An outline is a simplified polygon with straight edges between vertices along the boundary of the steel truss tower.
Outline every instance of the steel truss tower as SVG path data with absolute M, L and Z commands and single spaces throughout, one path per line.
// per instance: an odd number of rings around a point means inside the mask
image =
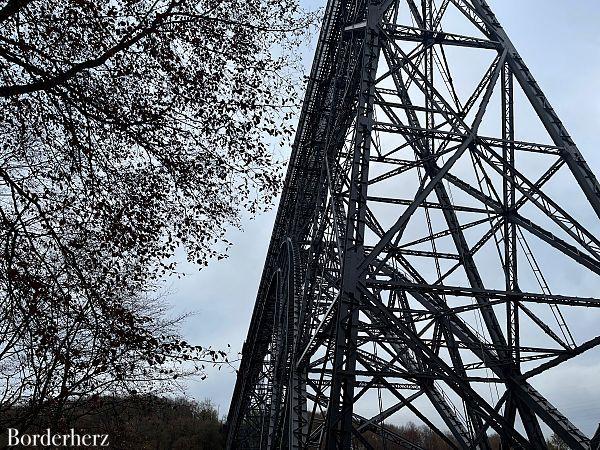
M 329 0 L 314 60 L 280 204 L 228 418 L 228 447 L 238 449 L 423 448 L 388 425 L 409 417 L 428 426 L 439 441 L 450 448 L 491 449 L 490 435 L 499 434 L 503 448 L 546 449 L 545 433 L 554 432 L 573 449 L 590 449 L 590 440 L 534 384 L 600 343 L 591 318 L 600 306 L 598 295 L 600 268 L 600 187 L 594 175 L 485 0 Z

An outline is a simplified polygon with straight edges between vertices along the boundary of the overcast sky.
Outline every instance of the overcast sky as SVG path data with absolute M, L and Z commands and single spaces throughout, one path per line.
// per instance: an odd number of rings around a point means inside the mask
M 600 22 L 600 2 L 592 0 L 488 0 L 491 6 L 542 88 L 596 174 L 600 174 L 600 138 L 597 132 L 600 128 L 600 36 L 598 29 Z M 209 267 L 199 272 L 191 265 L 182 264 L 181 269 L 188 274 L 185 278 L 171 282 L 171 300 L 175 312 L 197 312 L 186 323 L 183 330 L 184 337 L 192 343 L 219 348 L 231 344 L 234 353 L 240 350 L 248 328 L 274 219 L 274 210 L 251 220 L 244 220 L 242 232 L 233 229 L 227 238 L 234 243 L 227 260 L 213 261 Z M 595 352 L 563 368 L 557 369 L 553 376 L 533 383 L 588 434 L 592 434 L 600 418 L 600 352 Z M 188 394 L 199 400 L 209 398 L 219 406 L 221 415 L 226 415 L 236 376 L 230 369 L 224 368 L 219 371 L 210 370 L 206 381 L 190 381 Z M 311 42 L 304 50 L 308 68 L 315 42 Z M 304 2 L 310 8 L 322 7 L 324 2 Z M 599 321 L 592 321 L 589 326 L 600 330 Z

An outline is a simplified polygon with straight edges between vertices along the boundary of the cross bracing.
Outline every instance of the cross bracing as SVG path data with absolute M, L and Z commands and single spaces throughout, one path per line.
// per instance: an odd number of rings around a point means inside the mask
M 600 236 L 600 189 L 596 178 L 485 0 L 410 0 L 328 1 L 278 212 L 228 418 L 228 448 L 370 448 L 388 442 L 406 448 L 422 448 L 386 425 L 408 415 L 424 424 L 450 448 L 490 449 L 489 435 L 499 434 L 504 448 L 546 448 L 545 431 L 553 431 L 573 449 L 590 449 L 590 439 L 536 387 L 536 379 L 599 345 L 600 338 L 578 330 L 582 311 L 599 314 Z M 560 271 L 574 275 L 579 283 L 560 281 Z

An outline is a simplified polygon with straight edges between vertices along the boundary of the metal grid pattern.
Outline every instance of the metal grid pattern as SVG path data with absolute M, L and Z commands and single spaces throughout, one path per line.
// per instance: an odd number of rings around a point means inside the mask
M 600 307 L 600 298 L 566 289 L 563 282 L 552 290 L 547 265 L 564 264 L 595 287 L 600 273 L 600 189 L 597 180 L 485 0 L 329 0 L 276 220 L 228 418 L 228 447 L 248 449 L 295 448 L 372 448 L 389 442 L 410 449 L 422 448 L 385 424 L 404 412 L 421 421 L 449 447 L 491 449 L 489 434 L 499 433 L 504 448 L 547 448 L 541 425 L 547 426 L 574 449 L 590 449 L 590 440 L 534 386 L 536 377 L 599 345 L 600 337 L 577 335 L 572 311 Z M 552 185 L 566 182 L 579 188 L 578 212 L 592 209 L 583 223 Z M 525 103 L 531 110 L 546 140 L 519 139 L 519 130 L 531 125 L 519 113 Z M 469 89 L 457 81 L 456 68 L 473 73 L 470 60 L 487 61 Z M 446 29 L 447 17 L 460 17 L 470 34 Z M 477 52 L 461 58 L 458 52 Z

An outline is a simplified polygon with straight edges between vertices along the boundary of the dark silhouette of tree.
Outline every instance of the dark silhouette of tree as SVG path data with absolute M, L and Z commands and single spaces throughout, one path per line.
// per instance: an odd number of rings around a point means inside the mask
M 225 441 L 224 425 L 214 404 L 209 400 L 197 402 L 180 398 L 168 398 L 152 396 L 127 396 L 125 397 L 98 397 L 93 404 L 68 409 L 73 413 L 66 417 L 61 428 L 52 431 L 57 434 L 68 433 L 72 427 L 79 434 L 107 434 L 111 450 L 141 450 L 145 449 L 160 450 L 223 450 Z M 46 431 L 43 426 L 36 425 L 30 428 L 29 434 L 41 434 Z M 0 432 L 0 448 L 6 448 L 8 438 L 7 433 Z
M 183 246 L 191 260 L 205 266 L 210 259 L 223 257 L 229 244 L 223 235 L 228 226 L 238 226 L 241 213 L 254 213 L 276 196 L 281 168 L 270 149 L 290 136 L 290 106 L 295 99 L 295 85 L 288 74 L 295 46 L 310 17 L 300 11 L 295 0 L 119 0 L 109 1 L 10 0 L 0 3 L 0 386 L 0 409 L 27 404 L 22 420 L 30 424 L 41 416 L 57 423 L 71 399 L 114 390 L 126 392 L 200 370 L 203 361 L 223 360 L 223 354 L 190 345 L 177 337 L 175 322 L 165 322 L 162 306 L 150 303 L 157 281 L 175 270 L 174 253 Z

